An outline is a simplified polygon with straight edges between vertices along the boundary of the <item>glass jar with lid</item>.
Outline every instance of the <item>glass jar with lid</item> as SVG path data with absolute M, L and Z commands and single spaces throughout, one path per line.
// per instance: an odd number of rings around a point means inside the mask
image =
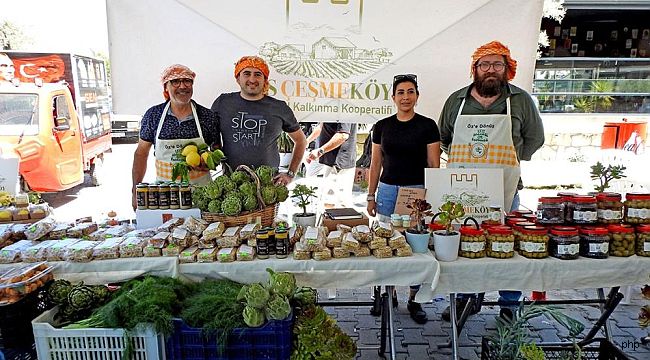
M 614 256 L 623 257 L 634 255 L 635 251 L 635 234 L 634 229 L 631 225 L 623 224 L 613 224 L 608 226 L 608 230 L 610 234 L 610 255 Z
M 594 224 L 598 221 L 597 214 L 597 203 L 596 198 L 592 196 L 577 195 L 572 197 L 570 201 L 572 209 L 571 220 L 574 224 Z
M 563 200 L 561 197 L 542 197 L 538 199 L 537 216 L 537 222 L 541 224 L 560 224 L 564 223 L 565 215 L 565 208 Z
M 627 193 L 625 202 L 624 203 L 624 222 L 631 224 L 646 224 L 650 223 L 650 193 Z
M 519 253 L 523 256 L 529 258 L 544 258 L 548 256 L 548 244 L 549 238 L 547 228 L 540 226 L 525 226 L 521 228 L 521 235 L 519 243 Z
M 623 217 L 623 206 L 621 194 L 608 192 L 606 193 L 600 193 L 596 195 L 597 203 L 597 214 L 598 222 L 605 224 L 613 224 L 620 223 Z
M 610 238 L 608 229 L 604 227 L 584 227 L 580 229 L 580 256 L 591 258 L 603 259 L 608 257 L 609 253 L 609 246 Z
M 487 249 L 487 256 L 494 258 L 510 258 L 514 256 L 514 235 L 511 228 L 507 226 L 492 226 L 487 229 L 486 243 Z
M 564 260 L 571 260 L 579 258 L 579 235 L 577 227 L 561 226 L 557 227 L 553 227 L 550 231 L 549 248 L 549 255 Z
M 636 244 L 636 254 L 639 256 L 650 257 L 650 225 L 639 225 L 636 229 L 637 233 Z
M 486 254 L 486 237 L 483 230 L 474 226 L 468 225 L 460 226 L 459 233 L 460 231 L 460 241 L 459 256 L 467 258 L 483 258 Z
M 489 207 L 489 211 L 487 215 L 487 219 L 483 220 L 482 223 L 486 223 L 490 225 L 502 225 L 502 211 L 500 206 L 499 206 L 494 205 Z

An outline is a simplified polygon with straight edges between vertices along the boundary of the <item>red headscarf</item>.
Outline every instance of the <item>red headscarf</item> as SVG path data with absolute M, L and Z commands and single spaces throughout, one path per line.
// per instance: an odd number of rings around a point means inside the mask
M 163 86 L 163 95 L 166 100 L 169 100 L 169 95 L 166 89 L 165 90 L 165 85 L 168 81 L 176 79 L 190 79 L 194 80 L 196 75 L 193 71 L 186 66 L 179 64 L 173 64 L 168 67 L 162 72 L 160 80 Z
M 511 56 L 509 48 L 503 44 L 497 41 L 492 41 L 477 48 L 472 56 L 471 73 L 472 78 L 475 71 L 475 66 L 479 59 L 485 56 L 492 55 L 500 55 L 505 56 L 508 70 L 507 75 L 508 81 L 512 80 L 516 74 L 517 63 Z

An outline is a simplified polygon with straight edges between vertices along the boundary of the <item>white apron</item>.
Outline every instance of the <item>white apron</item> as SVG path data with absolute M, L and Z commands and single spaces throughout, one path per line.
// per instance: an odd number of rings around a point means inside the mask
M 171 181 L 172 171 L 174 164 L 182 161 L 181 152 L 185 144 L 192 142 L 197 144 L 204 143 L 204 141 L 195 106 L 191 103 L 192 112 L 197 129 L 198 129 L 199 137 L 191 139 L 159 139 L 159 135 L 168 110 L 170 106 L 170 102 L 168 102 L 164 109 L 157 128 L 155 136 L 156 145 L 154 149 L 157 181 Z M 211 179 L 209 171 L 201 171 L 191 170 L 189 173 L 190 183 L 195 184 L 205 184 L 209 183 Z
M 448 168 L 503 168 L 504 196 L 504 210 L 509 211 L 516 191 L 521 172 L 512 138 L 512 131 L 510 97 L 506 98 L 507 114 L 466 115 L 462 115 L 465 99 L 461 103 L 455 123 L 453 139 L 449 151 Z

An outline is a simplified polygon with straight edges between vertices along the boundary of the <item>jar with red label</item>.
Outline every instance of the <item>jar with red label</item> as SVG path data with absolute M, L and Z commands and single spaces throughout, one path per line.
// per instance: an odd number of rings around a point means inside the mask
M 608 257 L 609 253 L 609 245 L 610 239 L 608 229 L 604 227 L 585 227 L 580 230 L 580 256 L 591 258 L 603 259 Z
M 620 223 L 623 217 L 623 204 L 621 200 L 622 198 L 621 194 L 615 193 L 600 193 L 596 195 L 597 203 L 597 214 L 598 222 L 606 224 L 615 224 Z
M 567 260 L 577 259 L 579 256 L 579 246 L 580 242 L 578 229 L 574 227 L 562 226 L 554 227 L 550 230 L 549 248 L 549 255 L 560 259 Z
M 597 203 L 596 198 L 592 196 L 587 196 L 577 195 L 572 197 L 570 201 L 572 205 L 572 209 L 571 220 L 574 224 L 594 224 L 598 221 L 597 214 Z
M 635 234 L 634 229 L 631 225 L 621 224 L 608 225 L 608 230 L 610 234 L 610 255 L 614 256 L 625 257 L 634 255 L 635 251 Z
M 494 258 L 510 258 L 514 256 L 514 235 L 511 228 L 507 226 L 494 226 L 487 229 L 488 233 L 486 237 L 487 243 L 487 256 Z
M 627 193 L 625 202 L 624 203 L 624 222 L 632 224 L 646 224 L 650 223 L 650 194 L 646 193 Z
M 564 223 L 565 213 L 565 208 L 562 197 L 540 197 L 539 200 L 537 210 L 537 222 L 541 224 L 560 224 Z
M 636 254 L 639 256 L 650 257 L 650 225 L 639 225 L 636 229 L 637 233 L 636 242 Z
M 460 234 L 460 241 L 459 256 L 467 258 L 481 258 L 485 257 L 486 251 L 486 238 L 483 230 L 472 226 L 461 226 L 459 230 Z
M 547 229 L 540 226 L 524 226 L 521 230 L 521 235 L 519 243 L 519 253 L 523 256 L 529 258 L 534 258 L 536 259 L 548 257 L 548 244 L 549 238 Z

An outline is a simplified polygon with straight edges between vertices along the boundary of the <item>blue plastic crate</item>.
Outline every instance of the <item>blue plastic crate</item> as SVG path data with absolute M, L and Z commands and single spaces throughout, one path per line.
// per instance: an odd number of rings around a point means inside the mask
M 228 338 L 228 344 L 221 354 L 217 344 L 216 335 L 206 336 L 201 328 L 191 328 L 180 319 L 174 319 L 174 331 L 166 343 L 167 358 L 178 360 L 246 360 L 273 359 L 282 360 L 289 359 L 292 351 L 292 333 L 294 318 L 293 313 L 287 320 L 273 320 L 258 328 L 235 328 Z

